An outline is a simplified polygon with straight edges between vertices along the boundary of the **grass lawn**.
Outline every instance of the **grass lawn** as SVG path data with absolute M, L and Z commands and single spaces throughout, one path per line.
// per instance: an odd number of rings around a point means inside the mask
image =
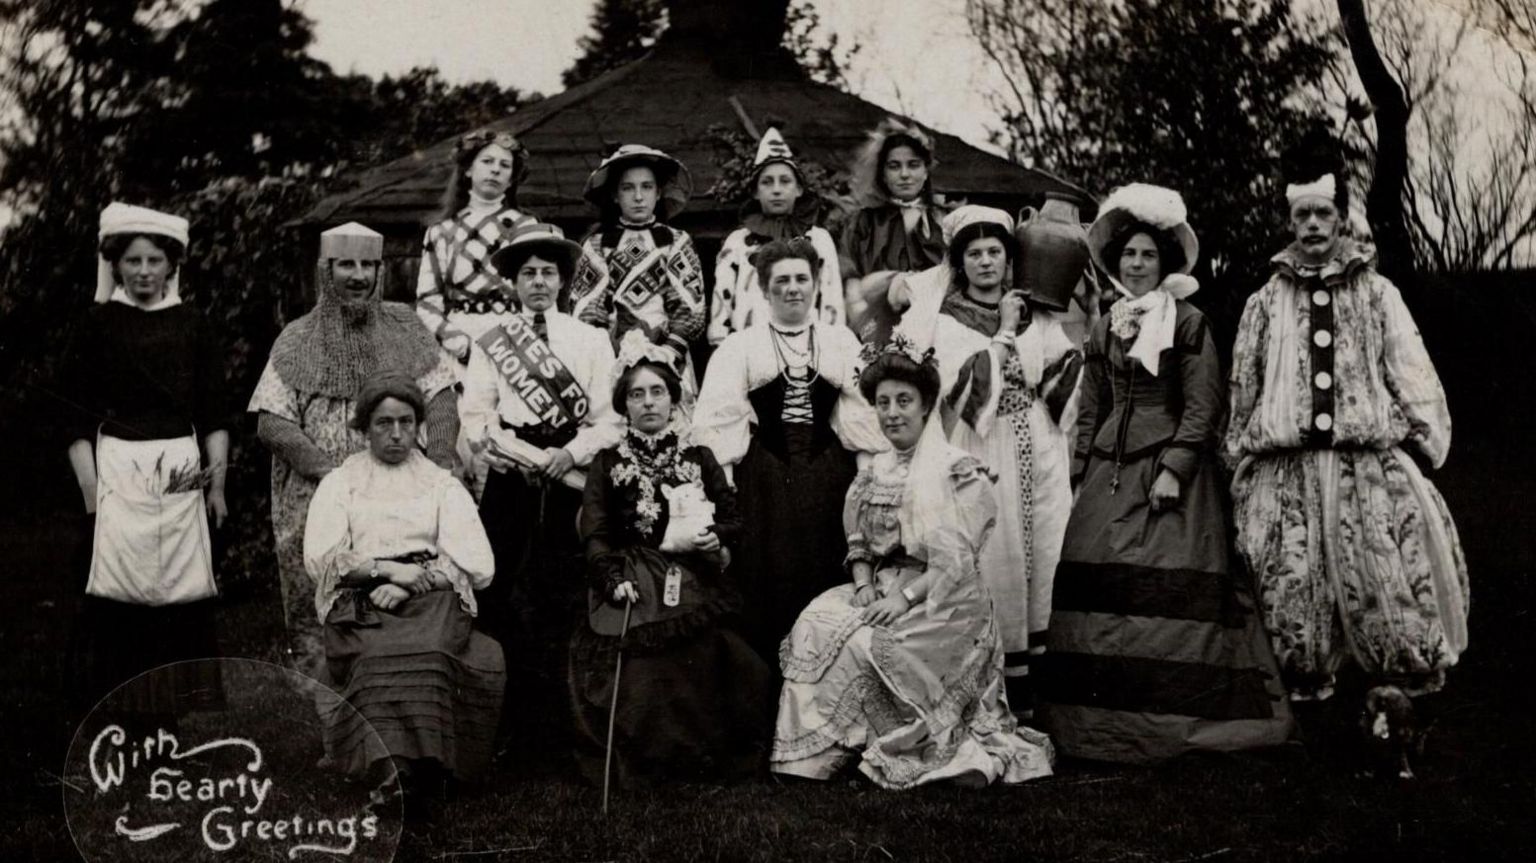
M 1065 861 L 1530 860 L 1536 850 L 1536 744 L 1533 740 L 1533 571 L 1536 567 L 1536 508 L 1529 504 L 1536 468 L 1528 421 L 1536 387 L 1524 350 L 1536 307 L 1523 293 L 1467 299 L 1443 312 L 1448 335 L 1434 347 L 1458 423 L 1451 461 L 1434 478 L 1453 511 L 1466 549 L 1473 585 L 1472 644 L 1444 692 L 1423 704 L 1434 725 L 1418 781 L 1406 784 L 1358 778 L 1353 727 L 1358 694 L 1303 716 L 1308 742 L 1260 755 L 1187 757 L 1155 769 L 1119 769 L 1065 762 L 1052 779 L 1012 788 L 930 788 L 894 795 L 860 782 L 819 783 L 762 781 L 727 787 L 677 785 L 619 792 L 611 815 L 599 815 L 599 791 L 581 784 L 558 752 L 545 752 L 540 764 L 502 763 L 484 788 L 466 793 L 433 826 L 407 829 L 398 861 L 670 860 L 674 859 L 886 861 L 1060 860 Z M 29 512 L 1 508 L 0 551 L 6 589 L 0 608 L 0 696 L 6 733 L 0 754 L 0 861 L 77 859 L 63 819 L 59 776 L 74 723 L 59 698 L 69 671 L 64 652 L 78 588 L 68 568 L 76 525 L 50 508 Z M 230 654 L 276 660 L 281 629 L 274 577 L 245 579 L 225 596 L 220 644 Z

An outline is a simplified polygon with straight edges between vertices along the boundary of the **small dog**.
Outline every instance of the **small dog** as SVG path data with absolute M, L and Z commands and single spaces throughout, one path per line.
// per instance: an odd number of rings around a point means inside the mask
M 1415 778 L 1411 762 L 1422 756 L 1426 734 L 1418 727 L 1411 698 L 1395 685 L 1375 686 L 1367 692 L 1360 720 L 1360 727 L 1372 764 L 1370 773 L 1378 777 L 1387 777 L 1395 773 L 1399 780 L 1411 780 Z

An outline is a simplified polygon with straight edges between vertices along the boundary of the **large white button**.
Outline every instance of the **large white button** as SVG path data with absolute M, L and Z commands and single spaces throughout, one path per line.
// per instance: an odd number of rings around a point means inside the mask
M 1333 424 L 1333 420 L 1330 414 L 1324 413 L 1319 413 L 1314 420 L 1314 424 L 1317 429 L 1325 432 L 1330 430 Z
M 1314 381 L 1317 388 L 1323 390 L 1330 390 L 1333 382 L 1331 375 L 1327 372 L 1318 372 L 1315 377 Z
M 1330 331 L 1326 330 L 1320 330 L 1314 333 L 1313 340 L 1315 345 L 1320 348 L 1328 348 L 1332 342 L 1332 335 Z
M 1312 296 L 1312 300 L 1315 305 L 1322 306 L 1327 306 L 1331 299 L 1329 294 L 1326 290 L 1318 289 L 1313 292 Z

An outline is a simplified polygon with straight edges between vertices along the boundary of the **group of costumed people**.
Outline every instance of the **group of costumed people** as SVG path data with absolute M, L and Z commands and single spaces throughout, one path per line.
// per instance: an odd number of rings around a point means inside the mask
M 600 163 L 585 187 L 600 220 L 581 243 L 515 206 L 530 154 L 512 135 L 476 133 L 460 140 L 440 222 L 427 229 L 415 306 L 382 300 L 383 236 L 355 222 L 321 234 L 316 308 L 283 329 L 247 407 L 272 458 L 272 521 L 293 665 L 313 678 L 328 762 L 411 801 L 483 773 L 497 752 L 571 751 L 594 781 L 609 767 L 619 781 L 746 777 L 759 770 L 823 780 L 855 769 L 882 787 L 1023 781 L 1051 774 L 1056 755 L 1129 763 L 1282 744 L 1295 733 L 1291 702 L 1329 698 L 1344 660 L 1412 696 L 1437 691 L 1467 643 L 1468 576 L 1453 522 L 1425 472 L 1445 461 L 1451 427 L 1444 394 L 1410 314 L 1363 244 L 1347 237 L 1342 164 L 1303 160 L 1284 201 L 1295 241 L 1274 258 L 1274 275 L 1246 304 L 1227 381 L 1205 316 L 1189 302 L 1200 247 L 1178 192 L 1138 183 L 1111 192 L 1086 234 L 1090 257 L 1118 297 L 1075 339 L 1062 306 L 1016 289 L 1021 250 L 1010 214 L 984 206 L 941 207 L 932 191 L 933 143 L 922 130 L 890 121 L 873 133 L 855 168 L 862 203 L 834 244 L 794 155 L 776 129 L 761 140 L 741 221 L 716 258 L 713 304 L 690 235 L 668 224 L 691 194 L 687 168 L 659 149 L 626 144 Z M 185 220 L 115 203 L 101 215 L 102 284 L 71 366 L 77 407 L 69 454 L 95 527 L 87 594 L 106 679 L 157 663 L 215 653 L 208 521 L 222 522 L 230 417 L 209 326 L 180 300 L 175 275 L 190 245 Z M 896 315 L 882 323 L 865 312 L 877 295 Z M 715 348 L 701 374 L 692 353 L 704 341 Z

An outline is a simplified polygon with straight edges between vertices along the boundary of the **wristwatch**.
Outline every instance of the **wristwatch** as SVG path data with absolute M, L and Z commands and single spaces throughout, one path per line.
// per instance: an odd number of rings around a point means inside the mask
M 379 562 L 376 558 L 372 563 L 369 573 L 369 581 L 377 581 L 380 577 Z
M 917 598 L 910 586 L 901 588 L 901 595 L 906 599 L 910 606 L 915 606 L 917 603 Z

